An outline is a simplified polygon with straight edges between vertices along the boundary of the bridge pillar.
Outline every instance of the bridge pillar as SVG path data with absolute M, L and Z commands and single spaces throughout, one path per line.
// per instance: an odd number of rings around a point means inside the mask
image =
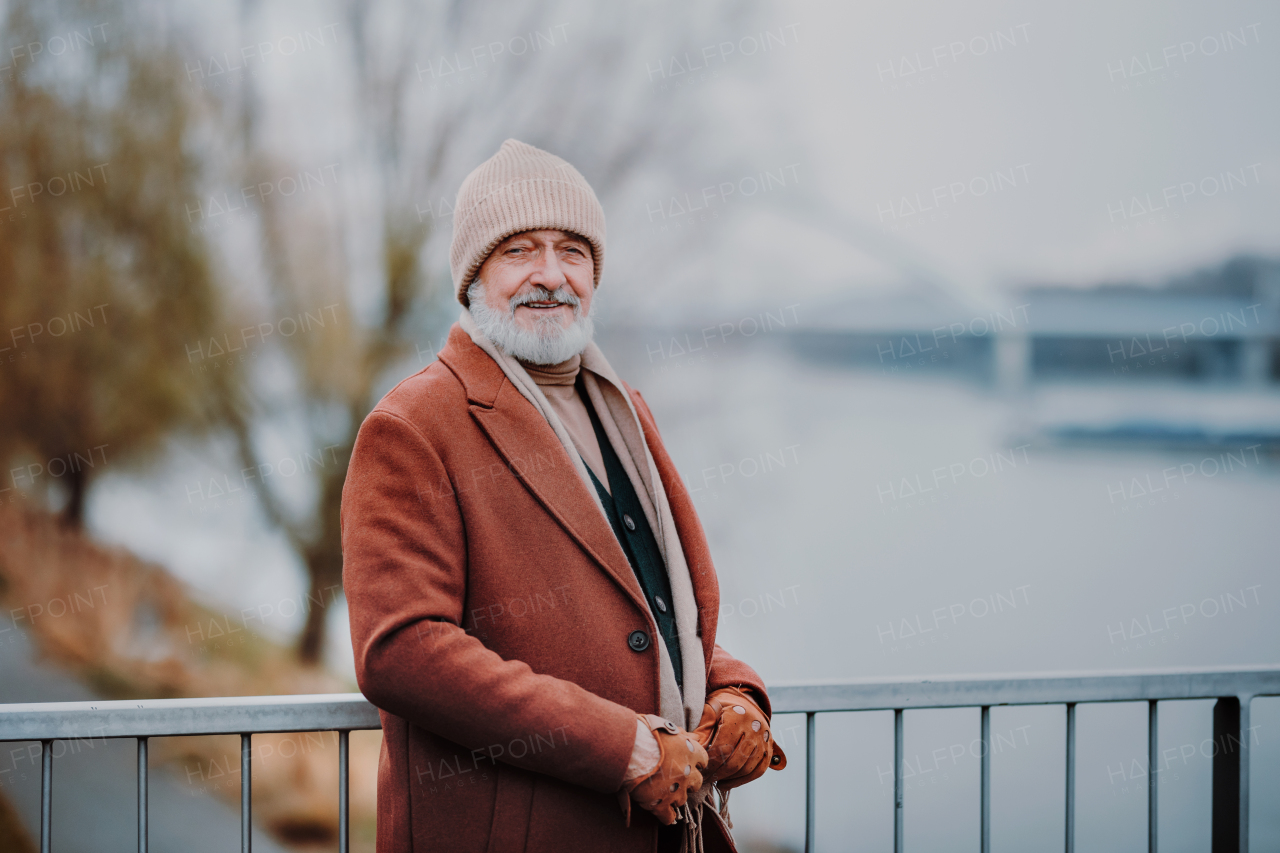
M 1031 359 L 1032 351 L 1030 338 L 1026 334 L 1015 332 L 997 334 L 994 341 L 993 352 L 993 371 L 996 384 L 1000 390 L 1012 393 L 1020 392 L 1028 386 L 1032 377 L 1032 368 Z
M 1269 338 L 1259 337 L 1244 337 L 1240 343 L 1240 370 L 1241 378 L 1246 384 L 1256 386 L 1265 386 L 1270 380 L 1271 352 Z

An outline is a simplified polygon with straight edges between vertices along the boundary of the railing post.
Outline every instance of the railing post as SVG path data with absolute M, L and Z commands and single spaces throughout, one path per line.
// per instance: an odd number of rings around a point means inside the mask
M 904 853 L 905 846 L 904 825 L 904 710 L 899 708 L 894 711 L 895 740 L 894 745 L 894 853 Z
M 1238 812 L 1239 840 L 1239 853 L 1248 853 L 1249 843 L 1250 766 L 1250 752 L 1252 731 L 1251 720 L 1251 696 L 1236 697 L 1239 704 L 1240 736 L 1237 784 L 1239 808 Z
M 242 839 L 241 843 L 242 853 L 251 853 L 251 733 L 241 733 L 241 823 Z
M 1247 853 L 1249 764 L 1247 751 L 1249 736 L 1249 697 L 1219 697 L 1214 708 L 1212 786 L 1212 853 Z
M 137 744 L 138 828 L 138 853 L 147 853 L 148 847 L 149 822 L 148 813 L 148 737 L 137 737 Z
M 980 853 L 990 853 L 991 836 L 990 829 L 990 781 L 991 777 L 990 706 L 983 705 L 981 709 L 981 742 L 982 746 L 980 772 Z
M 816 734 L 815 712 L 806 712 L 806 803 L 805 848 L 806 853 L 814 853 L 816 846 Z
M 1159 768 L 1157 767 L 1159 751 L 1158 746 L 1158 704 L 1156 700 L 1149 700 L 1148 749 L 1148 853 L 1156 853 L 1158 846 L 1158 776 Z
M 338 732 L 339 740 L 339 787 L 340 809 L 339 818 L 340 822 L 339 831 L 339 853 L 349 853 L 349 731 L 343 730 Z
M 1066 771 L 1065 794 L 1065 853 L 1074 853 L 1075 768 L 1076 734 L 1076 703 L 1066 703 Z
M 52 740 L 42 740 L 41 811 L 41 836 L 40 845 L 41 853 L 50 853 L 51 849 L 52 778 Z

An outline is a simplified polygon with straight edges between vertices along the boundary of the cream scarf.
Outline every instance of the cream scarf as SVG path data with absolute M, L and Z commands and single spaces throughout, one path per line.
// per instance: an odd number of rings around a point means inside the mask
M 631 400 L 599 347 L 592 341 L 580 356 L 584 387 L 610 441 L 636 491 L 663 556 L 671 584 L 679 644 L 683 667 L 683 695 L 677 682 L 666 646 L 659 636 L 654 638 L 660 657 L 660 715 L 691 730 L 699 723 L 705 700 L 705 660 L 701 639 L 697 634 L 698 610 L 687 566 L 666 495 Z M 480 331 L 469 311 L 463 308 L 458 321 L 461 327 L 498 365 L 513 385 L 548 422 L 571 460 L 588 493 L 607 525 L 608 519 L 587 469 L 565 428 L 537 384 L 518 361 L 501 350 Z

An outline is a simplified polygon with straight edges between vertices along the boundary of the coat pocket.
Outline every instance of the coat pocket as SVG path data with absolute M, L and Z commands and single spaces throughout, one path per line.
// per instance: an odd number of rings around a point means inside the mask
M 525 850 L 528 835 L 535 780 L 533 774 L 510 765 L 498 764 L 496 790 L 487 853 L 521 853 Z

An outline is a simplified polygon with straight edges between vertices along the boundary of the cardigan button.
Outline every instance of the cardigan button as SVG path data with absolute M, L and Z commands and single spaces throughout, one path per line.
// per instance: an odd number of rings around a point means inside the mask
M 661 596 L 655 596 L 655 602 L 658 609 L 661 613 L 666 613 L 668 608 L 664 600 Z
M 624 513 L 622 517 L 623 522 L 628 531 L 634 532 L 636 529 L 636 523 L 629 515 Z
M 650 639 L 646 632 L 641 630 L 637 630 L 630 633 L 628 640 L 628 645 L 633 651 L 642 652 L 646 650 L 650 644 Z

